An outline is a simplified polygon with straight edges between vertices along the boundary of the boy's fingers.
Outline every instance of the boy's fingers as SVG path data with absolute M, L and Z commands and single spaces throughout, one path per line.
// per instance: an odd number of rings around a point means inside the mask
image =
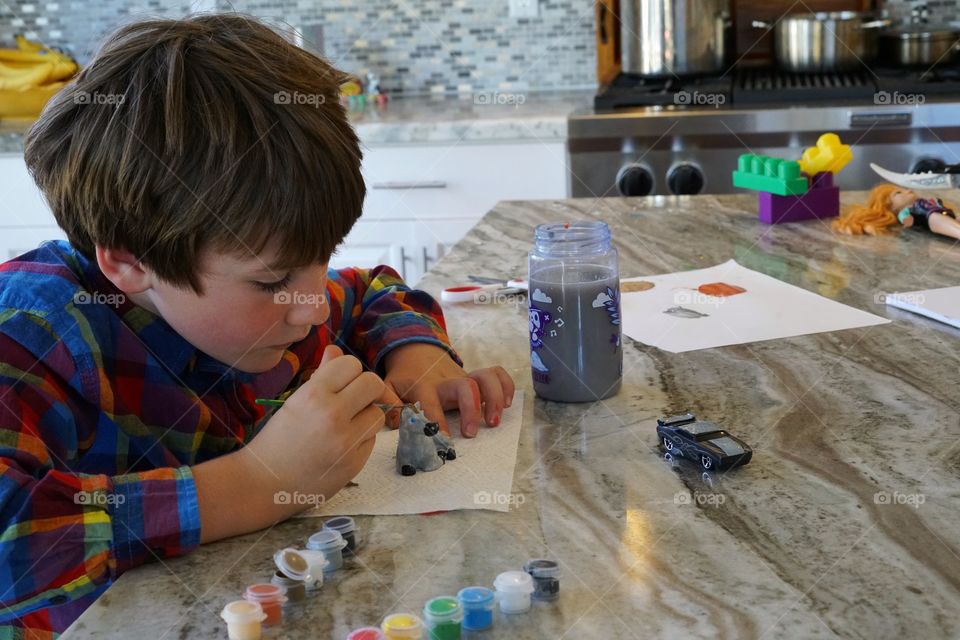
M 363 373 L 363 367 L 359 360 L 352 356 L 341 356 L 332 358 L 318 368 L 318 372 L 322 370 L 323 376 L 313 375 L 310 380 L 321 379 L 324 386 L 330 392 L 337 393 L 343 390 Z M 326 358 L 326 351 L 323 358 Z
M 484 422 L 491 427 L 497 427 L 500 423 L 500 417 L 504 404 L 504 393 L 500 380 L 494 371 L 488 368 L 470 372 L 469 377 L 477 382 L 484 404 Z
M 321 365 L 335 358 L 339 357 L 343 355 L 343 351 L 338 346 L 330 344 L 326 347 L 323 353 L 321 361 Z
M 449 437 L 450 434 L 449 427 L 445 418 L 444 408 L 436 391 L 427 391 L 427 397 L 418 398 L 423 413 L 429 420 L 438 423 L 442 432 Z
M 481 403 L 480 389 L 476 381 L 468 377 L 444 380 L 437 388 L 442 405 L 446 408 L 458 408 L 460 412 L 461 426 L 461 433 L 463 437 L 471 438 L 476 436 L 481 418 Z
M 506 370 L 501 366 L 496 366 L 491 368 L 500 381 L 504 397 L 504 404 L 507 408 L 511 406 L 515 392 L 515 384 L 512 378 Z
M 378 402 L 388 405 L 394 405 L 394 408 L 385 411 L 386 415 L 386 423 L 391 429 L 395 429 L 399 427 L 399 423 L 401 412 L 400 405 L 404 403 L 398 396 L 391 383 L 385 382 L 384 387 L 384 391 Z
M 381 415 L 380 426 L 383 426 L 383 411 L 373 405 L 382 396 L 385 386 L 382 380 L 375 374 L 371 372 L 364 372 L 358 376 L 341 391 L 337 393 L 338 398 L 343 398 L 349 415 L 356 416 L 361 414 L 371 407 Z
M 382 411 L 378 408 L 371 405 L 359 413 L 352 422 L 355 427 L 358 426 L 351 435 L 355 438 L 354 446 L 359 447 L 368 441 L 373 441 L 384 424 Z

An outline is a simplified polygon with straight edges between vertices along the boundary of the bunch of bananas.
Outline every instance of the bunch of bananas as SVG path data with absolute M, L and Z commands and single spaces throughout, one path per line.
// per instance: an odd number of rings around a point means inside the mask
M 17 49 L 0 49 L 0 117 L 26 117 L 38 115 L 44 105 L 78 70 L 78 66 L 70 57 L 27 39 L 20 35 L 16 35 Z

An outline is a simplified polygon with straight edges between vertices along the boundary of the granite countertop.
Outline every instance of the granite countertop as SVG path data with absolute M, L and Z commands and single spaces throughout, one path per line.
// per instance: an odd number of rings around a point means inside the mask
M 392 99 L 382 108 L 370 103 L 362 110 L 351 111 L 350 117 L 364 145 L 414 144 L 511 141 L 526 140 L 542 142 L 567 139 L 567 114 L 590 103 L 596 90 L 583 91 L 482 93 L 451 96 L 408 97 Z M 31 124 L 32 120 L 19 119 L 0 121 L 0 153 L 22 153 L 24 134 Z
M 619 394 L 601 403 L 568 405 L 535 400 L 531 392 L 526 305 L 447 306 L 449 333 L 470 368 L 503 364 L 528 394 L 513 487 L 520 500 L 510 512 L 464 511 L 427 516 L 358 517 L 366 543 L 354 564 L 334 574 L 316 597 L 294 610 L 275 636 L 286 638 L 343 638 L 351 628 L 377 623 L 390 611 L 420 612 L 426 599 L 473 584 L 489 584 L 498 573 L 540 556 L 556 557 L 563 569 L 561 596 L 557 603 L 536 603 L 529 615 L 501 616 L 484 638 L 939 638 L 960 636 L 960 396 L 957 392 L 958 330 L 877 304 L 878 293 L 954 285 L 960 281 L 960 254 L 955 243 L 916 230 L 881 238 L 836 236 L 820 221 L 767 227 L 757 223 L 754 195 L 667 198 L 501 202 L 420 283 L 431 293 L 474 274 L 504 277 L 523 273 L 535 223 L 591 218 L 607 220 L 614 232 L 624 277 L 708 267 L 735 257 L 742 265 L 893 320 L 887 325 L 676 354 L 624 339 L 624 384 Z M 321 523 L 294 519 L 263 531 L 209 545 L 184 557 L 129 570 L 62 636 L 66 639 L 227 637 L 217 613 L 250 582 L 270 577 L 274 550 L 303 542 Z M 755 448 L 750 465 L 712 478 L 684 461 L 672 467 L 656 448 L 655 417 L 689 410 L 728 428 Z M 865 193 L 845 193 L 845 202 L 864 200 Z

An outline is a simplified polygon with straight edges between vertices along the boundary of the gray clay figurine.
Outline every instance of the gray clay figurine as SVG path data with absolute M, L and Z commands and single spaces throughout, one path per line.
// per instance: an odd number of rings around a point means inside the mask
M 441 467 L 446 461 L 456 459 L 456 453 L 450 440 L 440 432 L 438 423 L 429 421 L 421 411 L 420 402 L 412 405 L 404 405 L 401 414 L 398 447 L 396 459 L 398 472 L 405 476 L 412 476 L 418 471 L 433 471 Z

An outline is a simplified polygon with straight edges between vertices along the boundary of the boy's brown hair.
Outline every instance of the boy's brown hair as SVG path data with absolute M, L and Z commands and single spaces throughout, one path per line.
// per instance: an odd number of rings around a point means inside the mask
M 205 14 L 178 20 L 149 20 L 124 26 L 110 36 L 78 78 L 54 97 L 26 136 L 25 153 L 28 167 L 73 246 L 93 260 L 95 245 L 126 249 L 165 281 L 201 292 L 198 269 L 204 251 L 211 249 L 250 259 L 273 240 L 283 262 L 269 266 L 279 270 L 327 261 L 360 215 L 365 194 L 358 140 L 338 99 L 344 75 L 323 60 L 291 44 L 255 18 L 236 14 Z

